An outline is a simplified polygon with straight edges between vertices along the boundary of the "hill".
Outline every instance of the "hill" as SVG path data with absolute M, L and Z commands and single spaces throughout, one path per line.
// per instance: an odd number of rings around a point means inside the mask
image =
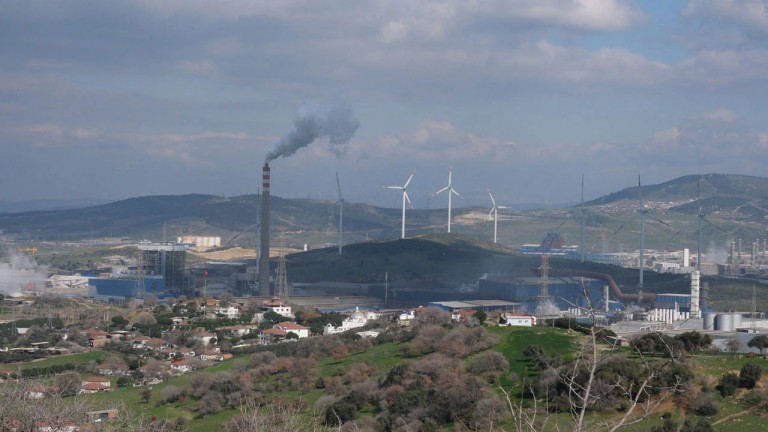
M 0 214 L 0 230 L 20 240 L 72 240 L 107 237 L 125 237 L 158 241 L 191 234 L 220 236 L 226 245 L 252 247 L 257 243 L 258 198 L 255 194 L 232 197 L 192 194 L 176 196 L 147 196 L 71 210 L 51 210 Z M 749 244 L 750 240 L 764 237 L 768 213 L 768 179 L 734 175 L 708 174 L 701 177 L 701 199 L 696 199 L 699 176 L 686 176 L 657 185 L 643 186 L 643 198 L 650 212 L 646 221 L 646 246 L 650 249 L 696 248 L 697 216 L 700 208 L 707 221 L 704 227 L 704 244 L 716 249 L 726 248 L 731 239 L 741 238 Z M 589 252 L 620 252 L 637 250 L 639 246 L 639 202 L 636 188 L 629 188 L 586 203 L 585 214 L 585 249 Z M 273 197 L 271 211 L 273 233 L 284 231 L 289 246 L 300 248 L 306 243 L 312 248 L 338 244 L 338 205 L 334 202 Z M 571 243 L 580 238 L 581 210 L 576 207 L 499 212 L 498 243 L 515 247 L 527 243 L 539 243 L 548 231 L 558 231 Z M 344 203 L 344 240 L 346 244 L 400 237 L 400 210 L 355 203 Z M 454 208 L 453 232 L 475 239 L 487 241 L 493 238 L 493 223 L 488 216 L 488 208 Z M 407 237 L 445 232 L 445 209 L 417 209 L 407 211 Z

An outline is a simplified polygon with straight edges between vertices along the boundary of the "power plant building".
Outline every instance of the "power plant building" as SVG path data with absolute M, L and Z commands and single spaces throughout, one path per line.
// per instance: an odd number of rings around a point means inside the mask
M 529 310 L 534 310 L 539 302 L 541 290 L 540 278 L 532 277 L 513 278 L 493 276 L 489 276 L 478 280 L 479 291 L 477 297 L 481 299 L 497 299 L 512 302 L 521 303 L 523 308 Z M 568 277 L 550 277 L 548 284 L 548 295 L 552 302 L 562 310 L 566 310 L 574 306 L 585 307 L 590 304 L 597 308 L 602 308 L 604 300 L 603 293 L 603 281 L 595 279 Z M 585 291 L 589 300 L 584 296 Z
M 162 276 L 164 281 L 165 288 L 170 291 L 187 294 L 189 290 L 185 273 L 186 259 L 186 250 L 183 245 L 173 244 L 139 244 L 139 267 L 138 271 L 140 276 Z

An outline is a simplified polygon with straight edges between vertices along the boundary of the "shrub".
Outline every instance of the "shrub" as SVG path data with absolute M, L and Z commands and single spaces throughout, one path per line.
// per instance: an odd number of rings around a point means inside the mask
M 735 394 L 739 386 L 740 381 L 739 376 L 734 373 L 725 373 L 722 377 L 716 388 L 720 393 L 722 397 L 726 397 L 731 396 Z
M 717 414 L 718 410 L 718 407 L 711 392 L 702 392 L 693 400 L 689 406 L 690 409 L 697 414 L 703 416 L 711 416 Z
M 331 426 L 338 426 L 350 420 L 353 420 L 356 416 L 357 408 L 354 402 L 347 397 L 332 404 L 325 412 L 325 424 Z
M 739 376 L 739 387 L 750 389 L 754 388 L 756 383 L 758 382 L 763 372 L 762 367 L 754 363 L 749 362 L 744 364 L 740 371 Z

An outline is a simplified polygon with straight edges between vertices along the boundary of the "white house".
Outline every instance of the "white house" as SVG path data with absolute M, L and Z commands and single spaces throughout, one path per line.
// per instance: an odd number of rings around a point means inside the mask
M 305 338 L 309 337 L 310 331 L 308 327 L 305 327 L 293 322 L 283 322 L 274 325 L 273 328 L 279 330 L 283 331 L 287 333 L 294 333 L 300 338 Z
M 350 317 L 344 319 L 341 326 L 335 327 L 329 323 L 324 328 L 324 334 L 330 334 L 341 333 L 351 329 L 362 327 L 370 320 L 374 320 L 379 318 L 380 314 L 371 311 L 361 312 L 356 306 L 355 310 Z
M 530 327 L 536 325 L 537 320 L 535 316 L 524 314 L 511 314 L 504 314 L 500 317 L 499 326 L 523 326 Z
M 215 316 L 222 316 L 228 319 L 238 319 L 240 316 L 240 311 L 238 307 L 232 306 L 225 307 L 217 307 L 213 308 L 213 312 Z
M 170 368 L 180 373 L 185 373 L 193 370 L 192 363 L 189 359 L 182 359 L 172 362 L 171 362 Z

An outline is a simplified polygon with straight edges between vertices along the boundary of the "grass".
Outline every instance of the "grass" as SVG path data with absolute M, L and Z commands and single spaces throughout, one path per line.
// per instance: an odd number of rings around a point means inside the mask
M 103 352 L 95 351 L 81 353 L 64 355 L 53 356 L 42 359 L 26 362 L 9 363 L 1 366 L 3 369 L 16 370 L 23 370 L 33 368 L 41 368 L 71 363 L 72 364 L 78 365 L 87 363 L 91 361 L 98 362 L 103 360 L 108 356 Z
M 549 327 L 490 327 L 490 332 L 500 337 L 500 342 L 493 349 L 506 357 L 510 365 L 510 372 L 522 377 L 534 375 L 529 361 L 523 354 L 523 350 L 530 345 L 539 345 L 543 347 L 545 353 L 550 356 L 560 355 L 566 357 L 570 356 L 575 346 L 574 340 L 576 336 L 561 329 Z M 508 382 L 501 382 L 505 386 L 511 384 Z

